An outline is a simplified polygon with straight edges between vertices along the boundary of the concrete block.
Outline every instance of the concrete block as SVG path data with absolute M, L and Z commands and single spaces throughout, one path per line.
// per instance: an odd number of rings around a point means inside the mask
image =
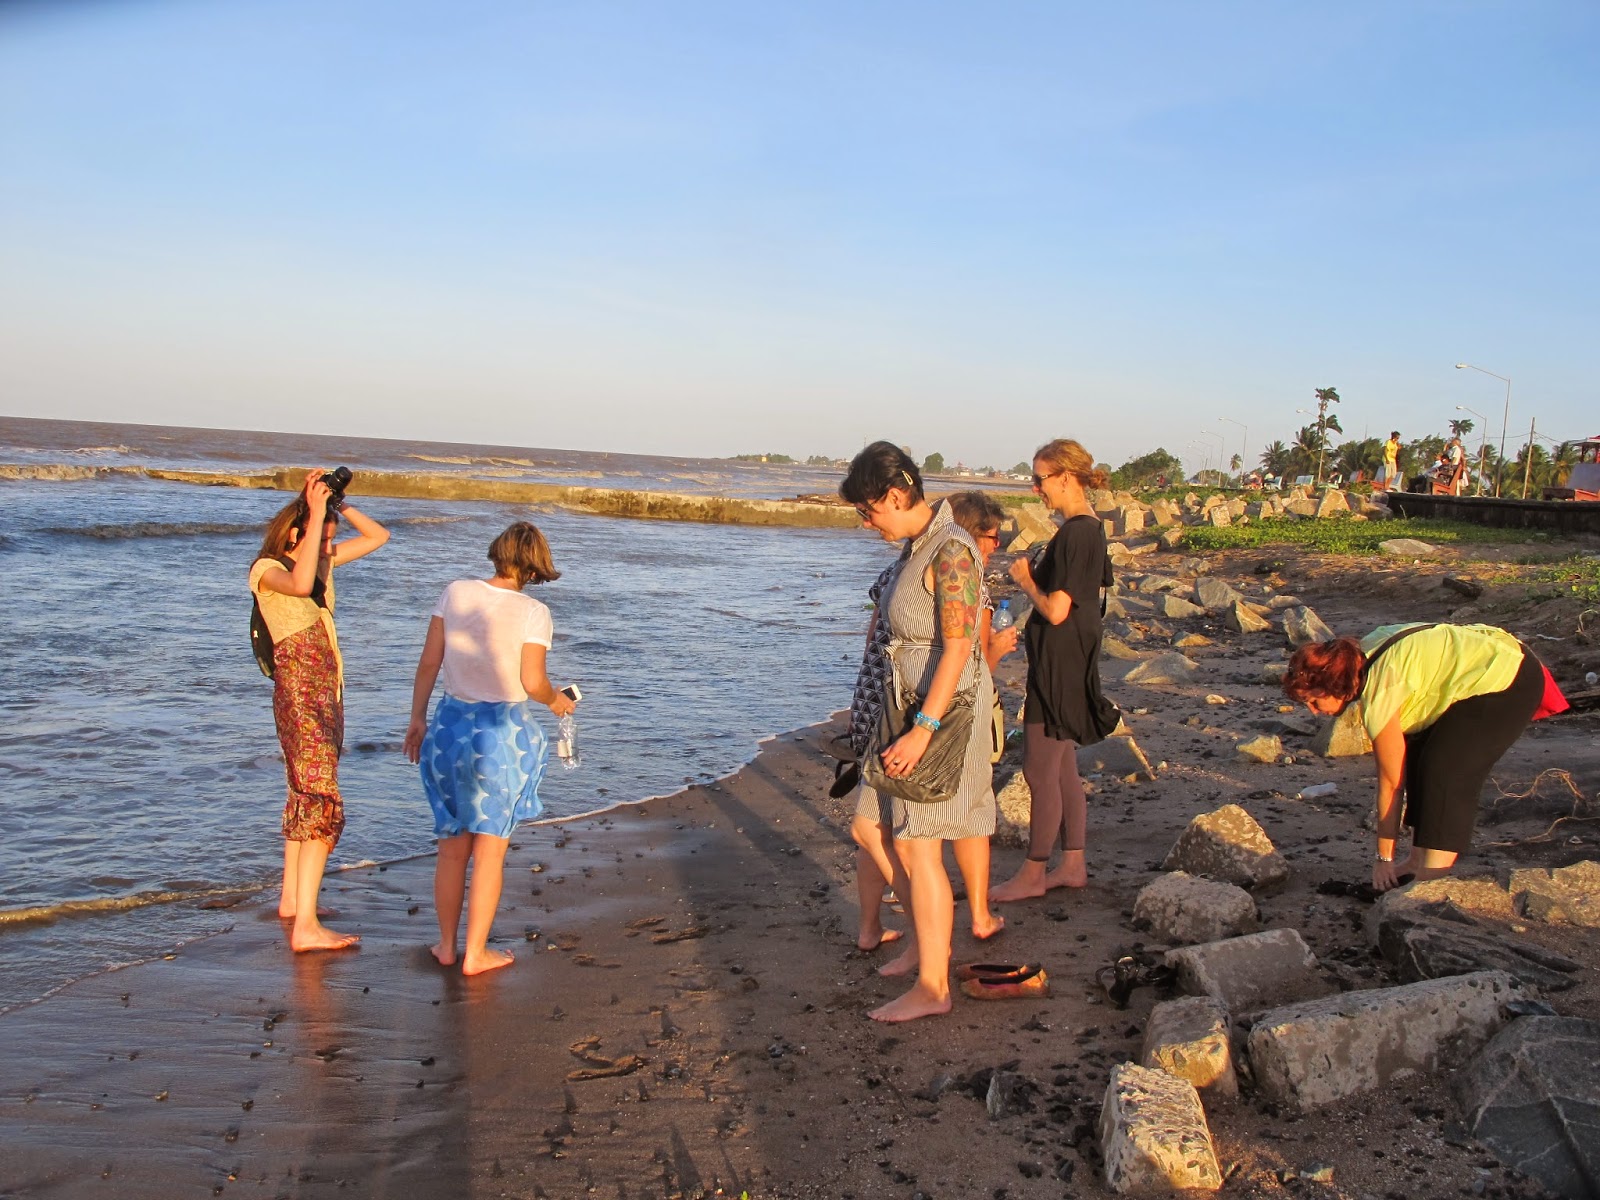
M 1316 970 L 1316 959 L 1296 930 L 1285 927 L 1167 951 L 1164 961 L 1176 971 L 1179 986 L 1190 995 L 1208 995 L 1222 1002 L 1229 1012 L 1236 1015 L 1307 999 L 1327 990 Z
M 1162 863 L 1162 870 L 1181 869 L 1192 875 L 1204 875 L 1240 886 L 1258 894 L 1266 894 L 1281 886 L 1288 878 L 1288 866 L 1262 828 L 1246 810 L 1237 805 L 1227 805 L 1212 812 L 1194 817 Z
M 1250 894 L 1232 884 L 1192 876 L 1181 870 L 1163 875 L 1142 889 L 1135 901 L 1133 919 L 1136 926 L 1149 931 L 1154 939 L 1170 944 L 1179 945 L 1212 942 L 1255 931 L 1259 922 L 1258 908 Z
M 1600 862 L 1585 860 L 1563 868 L 1514 870 L 1511 875 L 1509 891 L 1520 912 L 1529 919 L 1551 924 L 1571 924 L 1593 928 L 1600 927 Z
M 1466 1060 L 1489 1041 L 1505 1022 L 1504 1005 L 1521 993 L 1509 976 L 1499 972 L 1483 972 L 1386 988 L 1352 992 L 1274 1009 L 1255 1021 L 1248 1039 L 1249 1063 L 1263 1096 L 1305 1111 L 1384 1086 L 1413 1074 L 1430 1073 Z
M 1211 1096 L 1232 1097 L 1238 1092 L 1237 1076 L 1233 1062 L 1228 1012 L 1220 1002 L 1209 996 L 1190 996 L 1155 1004 L 1146 1023 L 1140 1065 L 1163 1070 L 1189 1082 L 1199 1091 Z
M 1192 1083 L 1163 1071 L 1124 1062 L 1112 1070 L 1100 1118 L 1101 1147 L 1107 1184 L 1116 1193 L 1163 1192 L 1184 1189 L 1219 1190 L 1223 1180 L 1200 1099 Z

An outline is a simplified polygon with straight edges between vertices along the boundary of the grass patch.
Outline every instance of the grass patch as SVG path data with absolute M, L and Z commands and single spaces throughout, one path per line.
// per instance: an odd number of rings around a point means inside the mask
M 1526 531 L 1489 527 L 1455 521 L 1402 518 L 1373 521 L 1352 521 L 1346 514 L 1322 519 L 1267 518 L 1246 524 L 1220 527 L 1196 526 L 1185 529 L 1182 545 L 1187 549 L 1200 550 L 1245 549 L 1277 545 L 1293 545 L 1328 554 L 1364 555 L 1377 553 L 1381 542 L 1396 538 L 1414 538 L 1437 545 L 1473 543 L 1502 544 L 1526 544 L 1532 540 Z
M 1545 589 L 1530 589 L 1530 598 L 1547 599 L 1566 596 L 1588 603 L 1600 602 L 1600 558 L 1585 556 L 1576 556 L 1562 561 L 1547 565 L 1533 573 L 1530 583 L 1546 585 Z

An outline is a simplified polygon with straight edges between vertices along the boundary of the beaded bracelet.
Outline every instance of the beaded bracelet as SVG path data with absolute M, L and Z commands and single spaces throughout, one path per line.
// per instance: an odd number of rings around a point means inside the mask
M 941 722 L 934 718 L 919 710 L 914 717 L 914 724 L 930 731 L 938 731 L 941 726 Z

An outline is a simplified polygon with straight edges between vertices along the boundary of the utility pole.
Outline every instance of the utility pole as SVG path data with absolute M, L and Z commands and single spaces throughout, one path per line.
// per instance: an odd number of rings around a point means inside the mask
M 1525 472 L 1521 498 L 1526 500 L 1531 472 L 1531 465 L 1535 444 L 1535 432 L 1536 418 L 1530 421 L 1530 430 L 1527 451 L 1525 455 Z

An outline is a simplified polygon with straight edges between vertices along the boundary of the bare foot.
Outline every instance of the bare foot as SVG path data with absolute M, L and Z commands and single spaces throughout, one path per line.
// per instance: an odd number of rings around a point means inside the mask
M 858 934 L 857 949 L 862 952 L 871 952 L 901 939 L 903 935 L 900 930 L 880 928 L 875 934 L 870 931 L 863 931 Z
M 908 946 L 896 957 L 878 968 L 878 974 L 885 977 L 895 977 L 907 975 L 916 970 L 919 964 L 919 954 L 913 939 Z
M 1005 919 L 1001 916 L 990 913 L 987 922 L 979 921 L 975 916 L 972 927 L 972 934 L 975 939 L 981 941 L 989 940 L 1002 932 L 1005 927 Z
M 456 949 L 454 945 L 447 947 L 442 941 L 428 948 L 430 952 L 439 964 L 445 966 L 453 965 L 457 959 Z
M 484 973 L 511 965 L 514 961 L 514 955 L 508 951 L 487 948 L 480 954 L 467 954 L 462 961 L 462 975 L 470 976 Z
M 290 944 L 293 951 L 297 952 L 341 950 L 356 945 L 360 940 L 359 935 L 338 933 L 318 924 L 312 929 L 303 933 L 297 928 L 291 933 Z
M 951 1009 L 952 1001 L 948 988 L 939 996 L 919 982 L 903 995 L 868 1014 L 873 1020 L 886 1023 L 899 1023 L 930 1016 L 947 1014 Z
M 1047 888 L 1043 869 L 1032 863 L 1026 865 L 1012 879 L 990 890 L 989 899 L 991 903 L 1002 903 L 1040 897 L 1046 894 Z
M 1086 869 L 1080 862 L 1075 869 L 1069 869 L 1064 863 L 1046 876 L 1044 882 L 1046 889 L 1067 888 L 1082 888 L 1087 886 L 1088 878 Z
M 277 913 L 281 919 L 292 919 L 297 915 L 294 907 L 281 903 Z M 338 916 L 337 910 L 318 906 L 317 915 L 319 919 Z

